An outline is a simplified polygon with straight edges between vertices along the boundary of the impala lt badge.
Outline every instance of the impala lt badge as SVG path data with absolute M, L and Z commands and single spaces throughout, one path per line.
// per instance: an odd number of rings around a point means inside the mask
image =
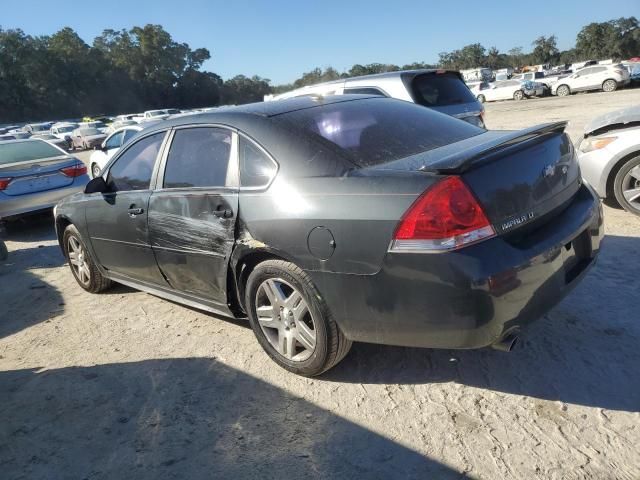
M 514 227 L 522 224 L 534 218 L 535 215 L 534 212 L 528 212 L 528 213 L 512 219 L 502 224 L 502 230 L 505 231 Z

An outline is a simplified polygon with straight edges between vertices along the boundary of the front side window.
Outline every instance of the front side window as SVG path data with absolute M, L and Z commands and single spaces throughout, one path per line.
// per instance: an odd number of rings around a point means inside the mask
M 124 132 L 119 132 L 114 134 L 106 141 L 105 145 L 107 149 L 113 149 L 118 148 L 122 145 L 123 135 L 124 137 Z
M 221 187 L 226 186 L 227 171 L 230 157 L 232 136 L 230 131 L 213 127 L 198 127 L 176 130 L 167 158 L 163 184 L 163 188 Z
M 141 139 L 125 151 L 116 161 L 110 169 L 107 182 L 111 191 L 121 191 L 144 190 L 149 188 L 153 170 L 159 150 L 166 132 L 160 132 Z
M 240 172 L 240 182 L 242 187 L 263 187 L 269 184 L 276 172 L 277 167 L 273 161 L 259 148 L 247 139 L 240 137 L 239 146 Z

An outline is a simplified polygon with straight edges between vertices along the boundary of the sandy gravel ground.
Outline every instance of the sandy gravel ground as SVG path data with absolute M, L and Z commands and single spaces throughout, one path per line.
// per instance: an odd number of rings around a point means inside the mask
M 293 376 L 275 366 L 260 349 L 246 323 L 219 318 L 119 286 L 102 295 L 87 294 L 76 285 L 56 245 L 49 216 L 41 216 L 12 226 L 9 231 L 9 260 L 0 266 L 0 479 L 247 478 L 442 478 L 639 479 L 640 475 L 640 331 L 638 263 L 640 256 L 640 219 L 606 207 L 607 238 L 598 264 L 570 296 L 532 327 L 520 348 L 509 354 L 493 351 L 439 351 L 356 344 L 344 362 L 323 377 L 311 380 Z M 516 128 L 556 119 L 571 119 L 570 131 L 574 137 L 593 114 L 640 102 L 640 90 L 487 105 L 487 121 L 490 128 Z

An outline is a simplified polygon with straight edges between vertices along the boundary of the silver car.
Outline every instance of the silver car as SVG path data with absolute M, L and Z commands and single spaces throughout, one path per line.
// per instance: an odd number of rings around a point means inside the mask
M 89 180 L 86 167 L 82 162 L 46 141 L 38 139 L 29 139 L 25 140 L 0 141 L 0 220 L 51 208 L 66 196 L 81 191 Z
M 594 119 L 585 127 L 583 136 L 578 147 L 578 157 L 583 177 L 596 191 L 601 197 L 617 203 L 629 212 L 640 215 L 640 106 L 635 106 L 605 114 Z

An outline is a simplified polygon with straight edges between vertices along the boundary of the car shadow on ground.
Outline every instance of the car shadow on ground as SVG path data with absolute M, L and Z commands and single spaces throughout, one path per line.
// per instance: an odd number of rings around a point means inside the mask
M 27 238 L 33 239 L 33 246 L 29 248 L 22 248 L 12 251 L 10 247 L 8 258 L 0 263 L 0 339 L 60 314 L 64 311 L 64 302 L 61 293 L 53 286 L 34 273 L 34 270 L 53 268 L 63 265 L 66 261 L 57 245 L 45 245 L 38 243 L 56 237 L 52 233 L 51 223 L 46 227 L 39 221 L 26 224 L 28 232 L 22 232 L 13 225 L 9 228 L 8 239 L 14 241 L 23 241 Z M 22 240 L 15 240 L 18 236 Z
M 35 369 L 0 372 L 0 403 L 3 407 L 3 420 L 0 426 L 0 463 L 5 478 L 190 478 L 403 478 L 465 478 L 469 477 L 386 438 L 251 376 L 210 359 L 186 358 L 56 369 L 43 371 Z
M 598 263 L 576 289 L 548 314 L 525 331 L 523 344 L 509 354 L 489 349 L 464 351 L 405 348 L 365 344 L 355 344 L 347 359 L 321 377 L 327 381 L 384 384 L 421 384 L 437 382 L 453 382 L 496 391 L 607 409 L 640 412 L 640 384 L 638 377 L 640 370 L 640 326 L 638 308 L 638 287 L 637 260 L 640 256 L 640 237 L 606 236 Z

